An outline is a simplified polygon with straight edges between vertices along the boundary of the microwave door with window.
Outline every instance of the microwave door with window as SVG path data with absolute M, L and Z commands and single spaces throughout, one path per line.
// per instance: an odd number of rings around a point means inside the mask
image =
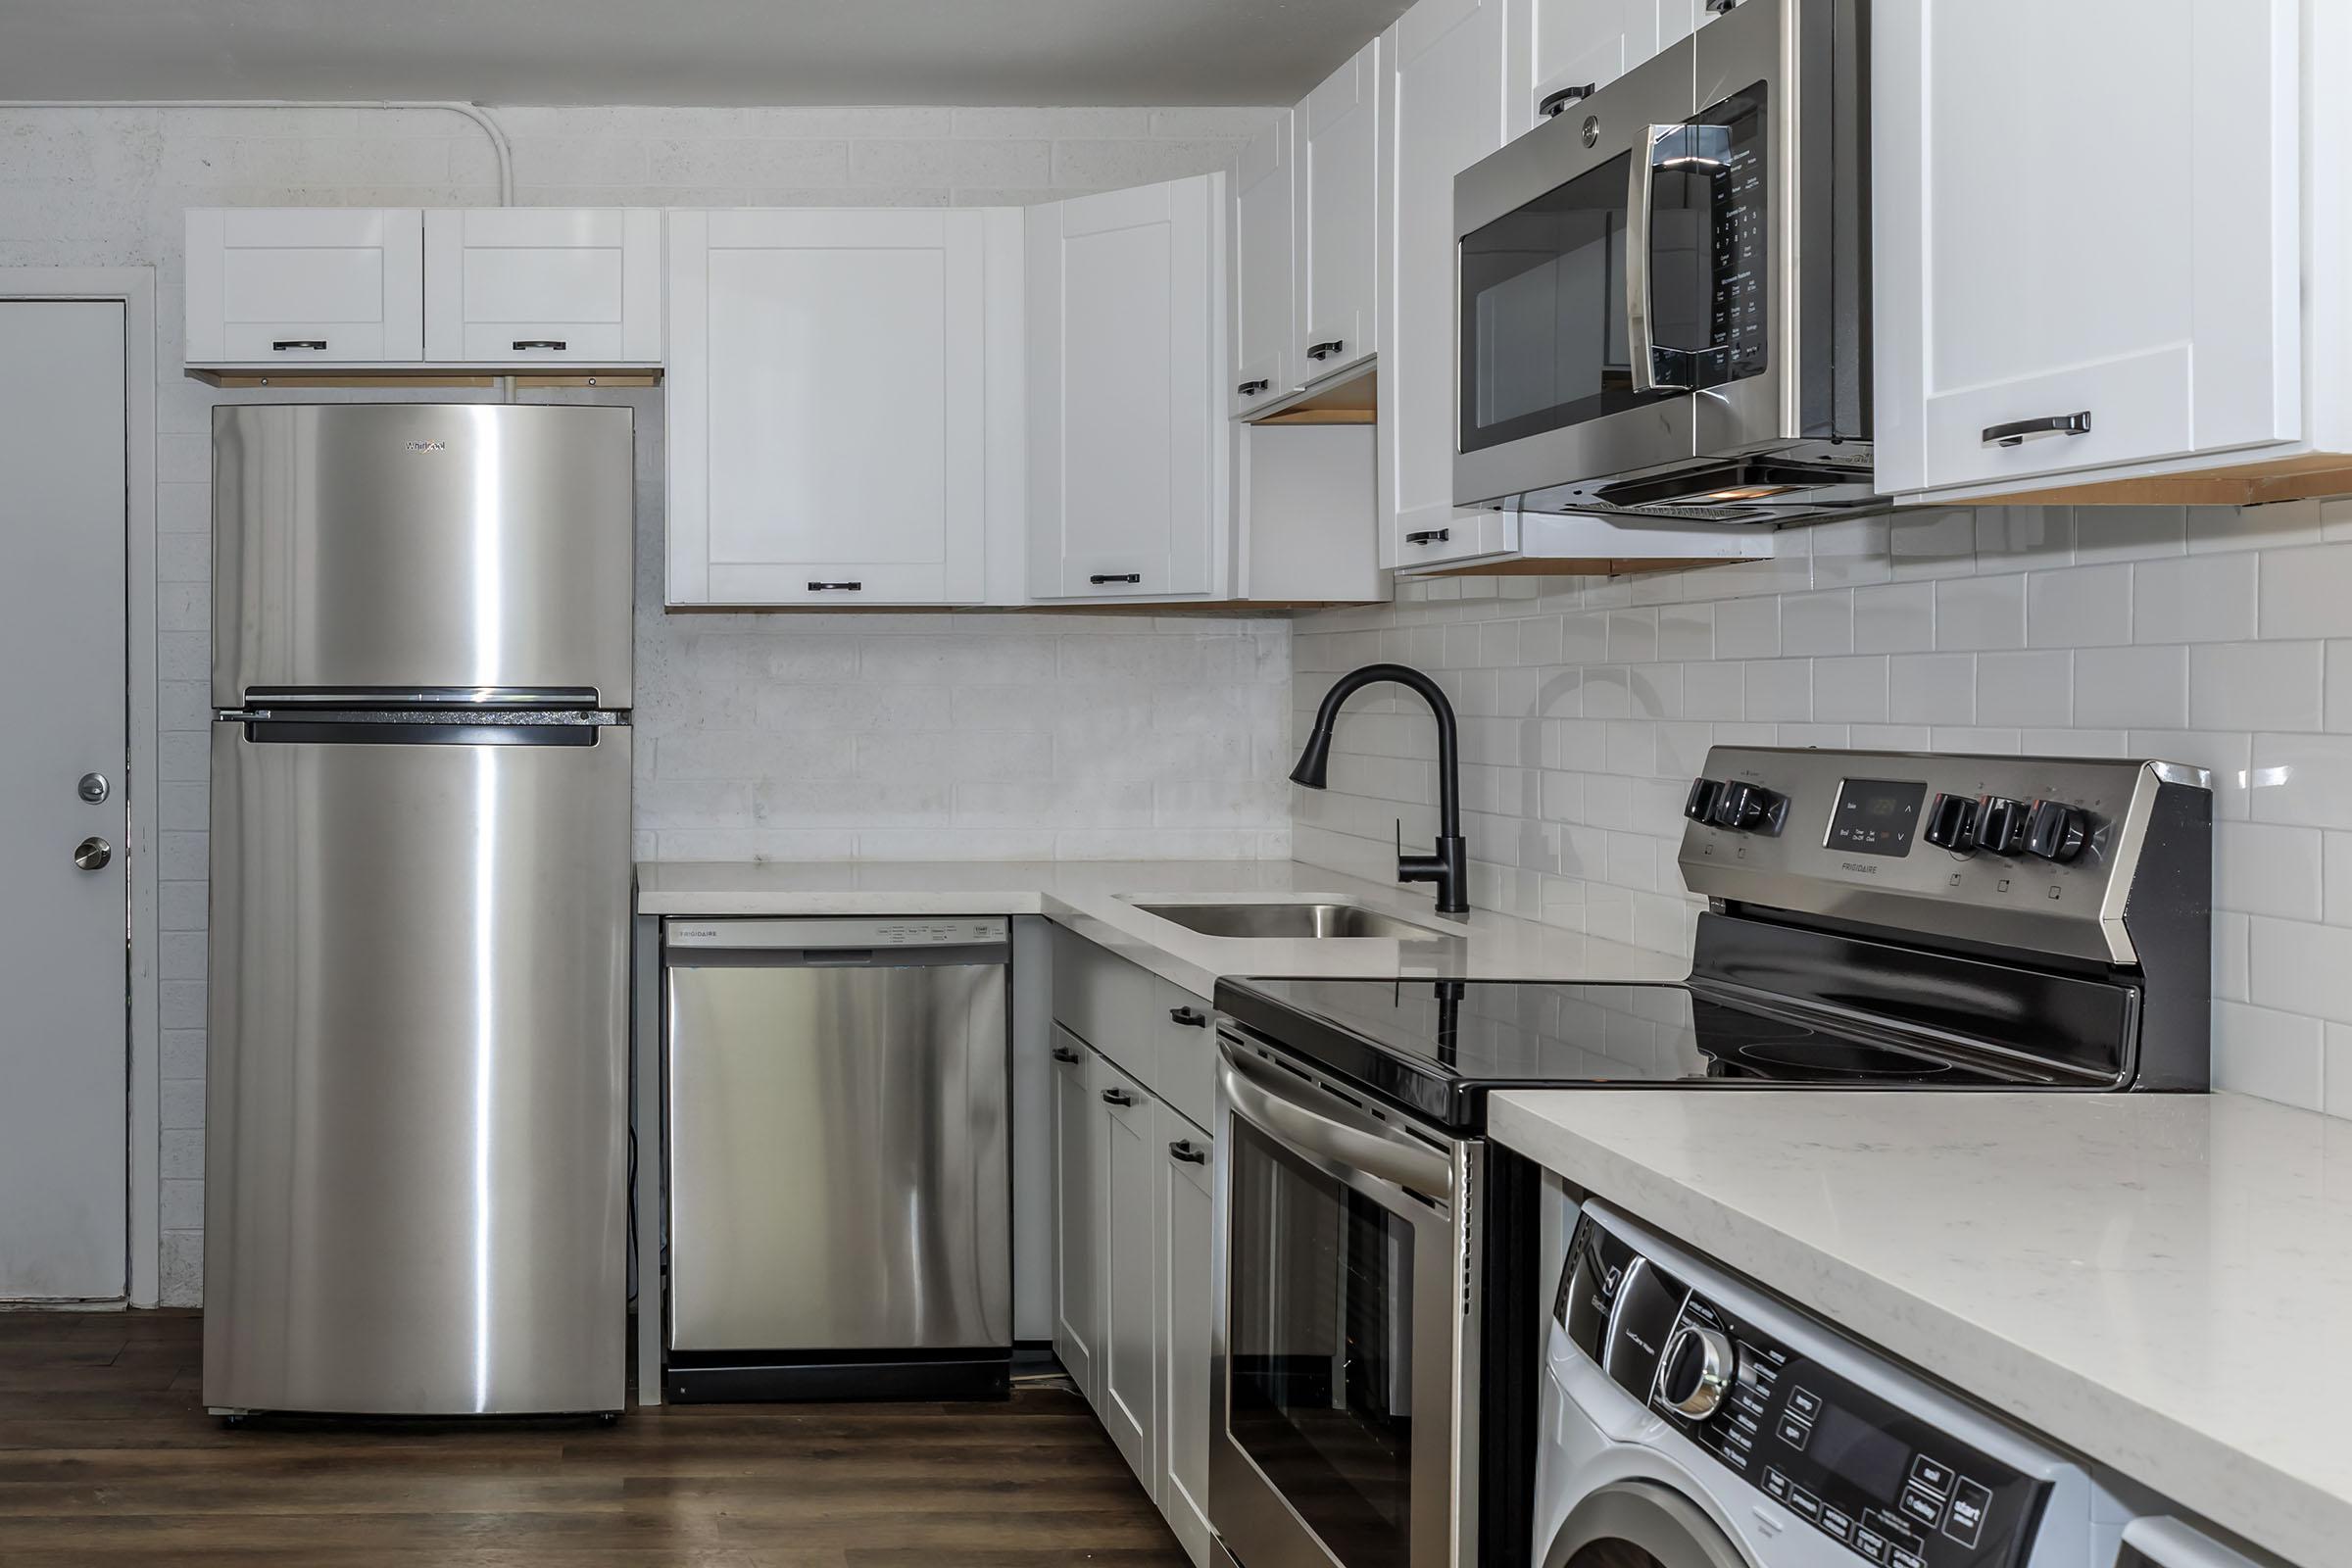
M 1457 176 L 1456 504 L 1765 525 L 1876 501 L 1869 431 L 1865 57 L 1860 0 L 1750 0 Z

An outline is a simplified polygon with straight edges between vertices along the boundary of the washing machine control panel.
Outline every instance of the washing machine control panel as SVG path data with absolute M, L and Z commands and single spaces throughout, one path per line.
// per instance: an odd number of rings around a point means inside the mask
M 1862 1561 L 1887 1568 L 2013 1568 L 2027 1556 L 2049 1485 L 1989 1457 L 1789 1348 L 1767 1329 L 1724 1309 L 1587 1216 L 1578 1225 L 1555 1298 L 1554 1316 L 1571 1338 L 1610 1378 L 1704 1451 L 1813 1530 L 1836 1541 Z

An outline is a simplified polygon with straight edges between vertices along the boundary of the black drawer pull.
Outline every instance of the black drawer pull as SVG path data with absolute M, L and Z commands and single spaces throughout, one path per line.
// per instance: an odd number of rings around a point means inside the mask
M 1705 9 L 1709 14 L 1721 15 L 1730 13 L 1735 7 L 1739 0 L 1706 0 Z
M 272 352 L 301 351 L 313 351 L 323 352 L 329 347 L 326 339 L 303 339 L 301 340 L 274 340 L 271 344 Z
M 1595 83 L 1589 82 L 1565 87 L 1546 96 L 1539 104 L 1540 117 L 1548 118 L 1558 117 L 1571 103 L 1579 102 L 1591 96 L 1595 90 Z
M 1270 380 L 1263 378 L 1252 378 L 1239 383 L 1237 387 L 1238 394 L 1244 397 L 1254 397 L 1262 394 L 1270 389 Z
M 1090 575 L 1089 582 L 1093 585 L 1125 584 L 1140 585 L 1143 579 L 1140 572 L 1128 573 L 1099 573 Z
M 1104 1102 L 1120 1107 L 1129 1107 L 1137 1103 L 1136 1097 L 1121 1089 L 1114 1088 L 1103 1090 L 1101 1097 Z
M 1406 532 L 1404 536 L 1405 543 L 1412 545 L 1422 545 L 1446 542 L 1450 540 L 1450 528 L 1437 528 Z
M 1171 1157 L 1180 1163 L 1206 1164 L 1207 1152 L 1186 1139 L 1170 1142 L 1168 1148 Z
M 1078 1053 L 1062 1047 L 1054 1047 L 1052 1051 L 1053 1060 L 1064 1064 L 1078 1064 L 1082 1058 Z
M 1317 361 L 1323 361 L 1341 352 L 1345 346 L 1343 340 L 1331 340 L 1310 345 L 1307 350 L 1307 357 Z
M 1208 1021 L 1206 1015 L 1187 1004 L 1169 1008 L 1169 1016 L 1175 1024 L 1192 1027 L 1205 1027 Z
M 2055 435 L 2076 436 L 2090 433 L 2091 416 L 2088 410 L 2073 414 L 2023 419 L 1984 427 L 1981 436 L 1981 444 L 2016 447 L 2030 439 Z
M 566 340 L 547 339 L 514 340 L 511 347 L 514 351 L 538 350 L 559 351 L 565 351 L 567 347 Z
M 861 581 L 827 581 L 809 580 L 807 585 L 807 592 L 855 592 L 863 590 Z

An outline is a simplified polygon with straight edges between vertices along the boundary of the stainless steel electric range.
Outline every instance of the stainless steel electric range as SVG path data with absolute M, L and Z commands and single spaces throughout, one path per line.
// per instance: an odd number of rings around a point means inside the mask
M 1688 795 L 1680 865 L 1686 886 L 1703 898 L 1690 975 L 1680 983 L 1252 979 L 1219 983 L 1217 1265 L 1210 1510 L 1223 1559 L 1250 1568 L 1456 1568 L 1526 1561 L 1536 1359 L 1536 1172 L 1485 1139 L 1487 1098 L 1497 1089 L 1566 1087 L 2050 1092 L 2196 1091 L 2207 1087 L 2211 797 L 2203 770 L 2158 761 L 1716 748 Z

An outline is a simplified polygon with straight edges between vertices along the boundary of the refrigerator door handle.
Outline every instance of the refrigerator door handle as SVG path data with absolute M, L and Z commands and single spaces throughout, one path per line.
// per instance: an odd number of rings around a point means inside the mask
M 600 731 L 613 726 L 571 723 L 489 723 L 434 721 L 381 721 L 295 718 L 282 716 L 230 713 L 223 718 L 243 721 L 246 741 L 257 744 L 333 745 L 340 744 L 547 747 L 586 748 L 597 745 Z

